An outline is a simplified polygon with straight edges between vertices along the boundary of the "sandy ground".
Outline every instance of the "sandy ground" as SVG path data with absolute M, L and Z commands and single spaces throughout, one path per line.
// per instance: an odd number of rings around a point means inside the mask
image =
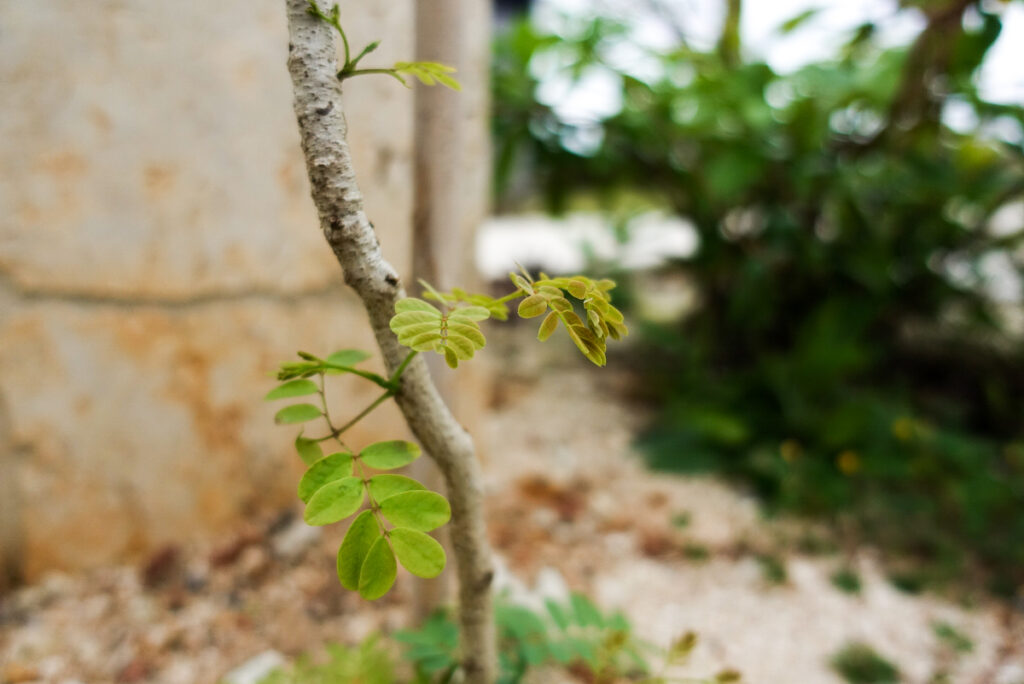
M 785 580 L 768 581 L 758 557 L 779 552 L 795 524 L 764 521 L 754 501 L 712 479 L 653 474 L 644 469 L 629 443 L 643 416 L 618 401 L 621 374 L 586 368 L 556 345 L 543 353 L 522 357 L 515 346 L 497 351 L 503 381 L 480 393 L 481 417 L 475 429 L 485 457 L 491 535 L 499 556 L 499 584 L 526 602 L 575 590 L 590 594 L 603 609 L 624 611 L 641 637 L 662 646 L 689 629 L 701 638 L 688 664 L 672 674 L 699 676 L 734 667 L 750 684 L 829 684 L 842 681 L 829 669 L 829 659 L 847 642 L 864 641 L 898 665 L 907 683 L 1024 684 L 1024 618 L 995 603 L 966 608 L 936 597 L 904 595 L 887 583 L 870 548 L 845 559 L 858 569 L 864 588 L 858 596 L 839 592 L 828 579 L 844 559 L 834 555 L 810 556 L 784 551 Z M 371 605 L 337 586 L 332 563 L 343 529 L 320 530 L 304 526 L 293 511 L 263 519 L 212 545 L 163 548 L 142 567 L 111 567 L 74 577 L 54 575 L 0 603 L 0 677 L 8 682 L 191 684 L 216 681 L 233 668 L 271 649 L 289 658 L 333 641 L 355 641 L 376 630 L 390 631 L 408 623 L 415 583 L 403 574 L 391 595 Z M 935 635 L 935 623 L 949 623 L 973 642 L 972 652 L 957 655 Z
M 948 682 L 979 684 L 1019 684 L 1024 682 L 1024 620 L 1000 605 L 984 605 L 969 609 L 933 596 L 913 596 L 898 591 L 886 579 L 871 549 L 861 549 L 848 560 L 837 555 L 807 556 L 784 550 L 781 540 L 791 536 L 795 524 L 766 521 L 754 501 L 713 479 L 650 473 L 628 446 L 639 417 L 612 401 L 600 400 L 589 371 L 550 376 L 513 399 L 488 423 L 489 439 L 516 457 L 495 459 L 487 472 L 496 491 L 506 482 L 518 482 L 518 496 L 496 493 L 497 505 L 516 509 L 532 498 L 535 505 L 492 521 L 499 548 L 523 577 L 535 576 L 541 565 L 557 568 L 572 587 L 589 593 L 603 608 L 623 610 L 641 636 L 662 646 L 689 629 L 701 637 L 689 663 L 677 673 L 703 677 L 729 666 L 740 671 L 747 682 L 770 684 L 837 683 L 843 681 L 829 667 L 830 658 L 848 642 L 863 641 L 899 667 L 906 682 L 925 684 L 944 671 Z M 937 623 L 947 623 L 973 640 L 973 651 L 956 657 L 934 632 Z M 858 596 L 835 589 L 829 577 L 846 561 L 857 569 L 863 586 Z M 788 577 L 781 583 L 766 579 L 758 555 L 781 553 Z M 536 395 L 560 396 L 562 409 L 556 416 Z M 683 515 L 690 521 L 682 530 L 671 522 Z M 537 430 L 526 435 L 514 428 L 525 423 Z

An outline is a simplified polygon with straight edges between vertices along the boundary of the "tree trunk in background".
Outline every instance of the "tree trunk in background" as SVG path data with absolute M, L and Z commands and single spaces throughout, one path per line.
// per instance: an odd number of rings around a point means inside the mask
M 0 394 L 0 597 L 19 582 L 21 578 L 22 560 L 22 531 L 20 521 L 20 500 L 19 483 L 17 475 L 17 456 L 5 402 Z
M 731 67 L 737 67 L 741 62 L 741 32 L 742 0 L 726 0 L 727 5 L 725 18 L 718 46 L 718 50 L 724 62 Z
M 486 117 L 474 116 L 485 107 L 479 104 L 480 93 L 487 93 L 489 53 L 479 54 L 479 42 L 489 51 L 490 21 L 488 3 L 453 0 L 416 0 L 416 61 L 437 61 L 456 67 L 463 92 L 417 84 L 415 93 L 414 136 L 413 278 L 409 289 L 416 293 L 421 278 L 444 292 L 456 286 L 473 290 L 473 236 L 486 211 L 487 187 L 479 188 L 479 178 L 489 176 Z M 454 375 L 438 355 L 428 355 L 427 363 L 435 383 L 446 403 L 460 416 L 469 402 L 460 402 L 458 389 L 467 387 L 467 375 Z M 417 580 L 416 613 L 421 620 L 429 615 L 448 595 L 450 575 L 448 571 L 438 580 Z M 433 462 L 423 458 L 411 464 L 412 475 L 431 489 L 441 489 L 441 476 Z M 447 528 L 440 529 L 439 537 L 448 549 Z M 479 32 L 481 40 L 472 32 Z

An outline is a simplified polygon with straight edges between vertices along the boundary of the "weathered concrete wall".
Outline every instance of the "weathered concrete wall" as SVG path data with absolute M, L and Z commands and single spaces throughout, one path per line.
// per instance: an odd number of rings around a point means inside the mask
M 291 103 L 283 3 L 278 0 L 94 0 L 0 1 L 0 169 L 0 386 L 11 427 L 9 445 L 0 444 L 0 472 L 21 500 L 16 515 L 5 513 L 3 550 L 23 549 L 19 562 L 29 580 L 48 568 L 78 568 L 135 556 L 169 540 L 216 532 L 251 511 L 291 501 L 299 463 L 289 447 L 295 431 L 272 426 L 273 407 L 260 400 L 272 384 L 266 373 L 298 348 L 325 351 L 351 346 L 373 348 L 363 313 L 342 287 L 338 269 L 319 232 L 309 195 Z M 384 76 L 346 83 L 353 151 L 371 214 L 390 261 L 407 273 L 410 259 L 412 93 Z M 343 3 L 343 19 L 353 42 L 384 41 L 368 62 L 387 63 L 413 55 L 412 0 L 353 0 Z M 352 441 L 359 443 L 400 430 L 395 414 L 384 411 L 362 426 Z M 353 384 L 337 390 L 339 416 L 371 399 L 372 389 Z

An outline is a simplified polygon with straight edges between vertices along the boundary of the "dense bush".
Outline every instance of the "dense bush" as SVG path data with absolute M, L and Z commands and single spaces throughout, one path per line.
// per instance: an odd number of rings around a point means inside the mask
M 992 296 L 995 289 L 1019 298 L 1023 226 L 993 224 L 995 212 L 1024 196 L 1024 151 L 1020 145 L 1024 108 L 988 103 L 977 92 L 975 72 L 1002 27 L 999 15 L 974 2 L 926 2 L 927 26 L 911 46 L 881 47 L 873 25 L 861 26 L 832 59 L 783 76 L 757 60 L 742 61 L 730 50 L 701 51 L 683 46 L 670 53 L 644 56 L 658 65 L 641 79 L 620 68 L 615 56 L 630 39 L 628 28 L 606 19 L 569 23 L 563 35 L 545 34 L 526 22 L 514 26 L 498 41 L 494 66 L 495 131 L 499 206 L 510 208 L 525 197 L 542 197 L 553 212 L 595 203 L 620 215 L 632 208 L 663 208 L 692 222 L 700 240 L 695 254 L 670 266 L 695 287 L 697 305 L 677 322 L 645 325 L 645 348 L 635 358 L 646 374 L 645 391 L 662 409 L 642 441 L 653 465 L 679 469 L 717 469 L 748 483 L 775 508 L 855 521 L 847 526 L 896 551 L 930 579 L 970 576 L 1008 593 L 1024 582 L 1024 358 L 1006 320 L 1011 305 Z M 576 77 L 598 70 L 621 83 L 622 110 L 600 121 L 568 121 L 537 98 L 539 67 L 556 62 Z M 967 131 L 948 127 L 941 115 L 953 106 L 978 122 Z

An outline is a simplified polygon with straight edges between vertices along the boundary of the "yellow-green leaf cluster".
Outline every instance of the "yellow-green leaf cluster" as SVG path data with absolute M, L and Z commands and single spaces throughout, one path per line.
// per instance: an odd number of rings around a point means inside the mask
M 438 62 L 422 61 L 424 62 L 396 62 L 392 69 L 404 84 L 405 80 L 401 78 L 400 74 L 407 74 L 416 78 L 424 84 L 430 86 L 439 83 L 456 91 L 461 91 L 461 86 L 457 80 L 448 74 L 455 73 L 455 68 Z
M 425 533 L 447 523 L 451 515 L 450 505 L 442 495 L 425 489 L 422 484 L 408 477 L 387 473 L 366 477 L 363 465 L 384 471 L 399 468 L 420 457 L 420 447 L 410 442 L 392 440 L 368 445 L 360 453 L 339 452 L 319 459 L 310 466 L 299 484 L 298 495 L 306 504 L 304 519 L 309 525 L 328 525 L 356 514 L 369 497 L 370 508 L 356 515 L 338 551 L 337 572 L 341 584 L 371 600 L 381 597 L 390 589 L 396 578 L 397 562 L 415 575 L 427 578 L 438 576 L 447 561 L 442 547 Z
M 504 301 L 482 294 L 468 293 L 462 288 L 453 288 L 450 293 L 440 292 L 422 279 L 418 281 L 424 289 L 423 295 L 424 299 L 431 299 L 445 305 L 453 305 L 464 304 L 483 307 L 488 310 L 491 318 L 505 322 L 508 318 L 508 308 Z
M 552 334 L 561 322 L 575 344 L 586 357 L 599 367 L 605 365 L 607 338 L 620 339 L 628 334 L 622 313 L 611 304 L 610 291 L 616 286 L 612 280 L 604 279 L 595 281 L 585 276 L 550 278 L 541 273 L 541 280 L 535 280 L 511 272 L 510 279 L 526 296 L 519 304 L 518 313 L 522 318 L 533 318 L 547 314 L 541 324 L 537 338 L 543 342 Z M 579 315 L 569 297 L 581 301 L 586 320 Z
M 390 320 L 390 327 L 397 336 L 400 343 L 417 351 L 432 351 L 442 354 L 450 367 L 456 368 L 460 361 L 471 359 L 476 351 L 483 348 L 486 342 L 477 322 L 489 318 L 489 310 L 481 306 L 469 306 L 440 310 L 425 300 L 414 298 L 405 298 L 395 304 L 396 315 Z

